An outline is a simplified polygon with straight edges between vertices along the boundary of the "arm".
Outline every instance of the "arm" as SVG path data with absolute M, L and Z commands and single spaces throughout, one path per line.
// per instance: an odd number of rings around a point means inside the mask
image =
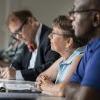
M 74 73 L 75 72 L 78 65 L 81 59 L 82 55 L 79 55 L 75 57 L 72 62 L 70 66 L 67 70 L 66 76 L 65 77 L 64 82 L 67 83 L 69 82 L 71 77 Z
M 42 80 L 41 78 L 41 83 L 39 84 L 37 84 L 37 88 L 41 90 L 42 92 L 43 93 L 54 96 L 64 96 L 64 89 L 66 85 L 66 83 L 62 82 L 64 83 L 60 83 L 55 85 L 52 81 L 52 80 L 49 79 L 45 77 L 46 78 L 42 77 L 41 76 Z
M 58 72 L 58 68 L 59 64 L 62 59 L 62 57 L 60 58 L 53 63 L 47 70 L 43 72 L 38 76 L 36 80 L 38 81 L 41 80 L 41 75 L 44 76 L 46 76 L 52 80 L 55 80 Z
M 85 68 L 84 75 L 81 82 L 80 91 L 78 88 L 77 91 L 78 91 L 76 97 L 77 99 L 74 100 L 99 100 L 100 98 L 100 60 L 99 62 L 100 56 L 100 48 L 96 50 L 92 56 L 91 55 L 89 59 L 88 57 L 88 61 L 84 67 Z M 71 92 L 68 94 L 69 91 L 66 86 L 66 92 L 65 90 L 66 95 L 66 99 L 67 97 L 68 99 L 69 100 L 68 96 L 73 97 L 72 92 Z M 80 64 L 81 64 L 84 60 L 85 59 L 82 59 Z M 80 72 L 80 71 L 79 69 L 76 71 Z M 70 87 L 74 89 L 76 87 Z M 79 72 L 77 75 L 78 77 Z M 81 65 L 79 67 L 80 69 Z M 75 94 L 74 95 L 75 97 Z
M 48 94 L 48 95 L 57 96 L 66 96 L 67 100 L 76 100 L 75 97 L 76 99 L 76 95 L 80 88 L 80 85 L 79 84 L 67 83 L 61 82 L 63 83 L 56 84 L 56 85 L 48 81 L 45 81 L 41 86 L 41 88 L 42 92 Z
M 43 88 L 42 93 L 49 95 L 56 96 L 61 96 L 59 97 L 64 96 L 64 89 L 66 85 L 65 83 L 60 83 L 58 84 L 54 85 L 56 84 L 51 84 L 49 85 L 48 83 L 46 87 L 46 84 L 42 85 L 41 86 L 42 90 Z
M 100 90 L 95 89 L 90 87 L 85 86 L 81 86 L 78 84 L 72 83 L 68 83 L 70 84 L 66 84 L 66 87 L 64 93 L 66 97 L 66 100 L 99 100 L 100 98 Z
M 76 97 L 77 95 L 77 100 L 99 100 L 100 98 L 100 90 L 97 90 L 90 87 L 84 86 L 83 86 L 79 89 L 81 90 L 77 93 Z
M 71 77 L 75 71 L 80 60 L 82 56 L 83 55 L 79 55 L 75 57 L 72 63 L 68 69 L 67 70 L 65 78 L 63 82 L 58 84 L 54 84 L 50 82 L 52 81 L 48 81 L 46 80 L 42 81 L 41 88 L 42 90 L 47 91 L 49 91 L 47 93 L 57 96 L 64 96 L 64 95 L 63 91 L 66 85 L 70 80 Z M 53 70 L 53 72 L 54 72 L 54 71 Z

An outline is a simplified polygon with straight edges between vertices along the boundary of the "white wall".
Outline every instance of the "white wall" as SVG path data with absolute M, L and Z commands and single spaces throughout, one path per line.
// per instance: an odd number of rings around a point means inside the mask
M 0 49 L 3 48 L 7 47 L 7 43 L 9 38 L 9 35 L 5 24 L 7 17 L 11 11 L 16 10 L 24 9 L 28 9 L 32 11 L 33 15 L 37 17 L 37 19 L 43 23 L 47 24 L 47 25 L 51 26 L 52 20 L 56 17 L 61 14 L 66 14 L 67 12 L 68 11 L 69 11 L 73 3 L 73 0 L 0 0 Z

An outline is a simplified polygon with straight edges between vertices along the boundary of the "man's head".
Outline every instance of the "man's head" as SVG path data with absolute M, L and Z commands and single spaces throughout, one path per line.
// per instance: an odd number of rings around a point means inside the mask
M 32 43 L 33 39 L 33 35 L 34 37 L 37 31 L 37 28 L 39 24 L 37 20 L 32 14 L 30 11 L 26 10 L 22 10 L 20 11 L 16 11 L 11 13 L 8 18 L 7 23 L 9 29 L 12 34 L 18 38 L 24 41 L 26 44 L 31 43 Z
M 100 1 L 98 0 L 75 0 L 74 4 L 74 8 L 72 12 L 71 12 L 73 20 L 73 23 L 72 24 L 75 31 L 76 36 L 85 38 L 89 38 L 90 39 L 92 37 L 97 35 L 97 32 L 100 26 Z

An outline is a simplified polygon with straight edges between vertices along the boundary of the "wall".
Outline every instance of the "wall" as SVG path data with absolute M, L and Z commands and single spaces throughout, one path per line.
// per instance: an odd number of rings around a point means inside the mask
M 6 35 L 4 31 L 4 27 L 5 19 L 5 13 L 4 13 L 6 10 L 6 5 L 5 4 L 6 0 L 0 0 L 0 47 L 3 47 L 5 44 L 5 39 Z
M 39 21 L 48 25 L 51 26 L 52 20 L 57 16 L 61 14 L 66 14 L 68 10 L 69 11 L 70 10 L 73 3 L 73 0 L 0 0 L 0 49 L 2 48 L 6 48 L 8 44 L 7 43 L 9 39 L 9 35 L 10 35 L 8 32 L 7 28 L 5 24 L 7 17 L 11 11 L 16 10 L 24 9 L 28 9 L 32 11 L 33 15 L 35 15 L 38 19 Z
M 31 9 L 31 10 L 36 17 L 38 17 L 38 18 L 40 21 L 49 25 L 51 25 L 52 20 L 57 16 L 60 14 L 66 14 L 69 9 L 71 8 L 72 2 L 71 1 L 73 0 L 22 0 L 22 7 L 21 8 Z

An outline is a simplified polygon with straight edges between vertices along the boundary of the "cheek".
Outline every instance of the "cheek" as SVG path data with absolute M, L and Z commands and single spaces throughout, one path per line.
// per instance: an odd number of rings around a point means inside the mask
M 51 41 L 51 46 L 52 50 L 54 50 L 59 53 L 59 50 L 60 52 L 62 48 L 63 50 L 63 40 L 62 42 L 61 38 L 53 38 Z
M 11 33 L 14 33 L 15 32 L 17 28 L 12 26 L 10 26 L 8 27 Z
M 81 35 L 85 36 L 86 34 L 90 34 L 88 33 L 90 29 L 91 31 L 91 24 L 89 20 L 85 21 L 84 20 L 82 21 L 78 24 L 78 28 L 77 29 L 79 30 L 77 30 L 80 34 Z
M 54 36 L 51 40 L 51 45 L 53 45 L 60 44 L 58 43 L 59 39 L 60 38 L 55 37 Z
M 22 30 L 23 37 L 29 40 L 32 38 L 33 38 L 32 29 L 27 26 L 23 28 L 25 29 Z
M 22 40 L 27 41 L 28 41 L 28 36 L 26 32 L 21 32 L 20 35 L 21 33 Z
M 87 24 L 87 22 L 83 19 L 79 19 L 75 21 L 74 25 L 75 35 L 77 36 L 81 36 L 79 35 L 85 34 L 85 30 L 88 29 Z

